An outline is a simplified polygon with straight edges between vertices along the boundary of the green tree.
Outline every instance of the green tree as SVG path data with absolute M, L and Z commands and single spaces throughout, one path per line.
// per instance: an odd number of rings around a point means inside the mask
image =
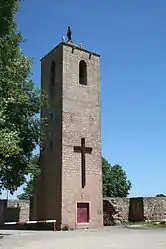
M 157 194 L 156 197 L 166 197 L 164 194 Z
M 35 88 L 33 83 L 30 79 L 31 75 L 32 59 L 25 56 L 20 46 L 23 41 L 21 34 L 17 31 L 16 14 L 19 8 L 20 0 L 1 0 L 0 7 L 0 189 L 7 188 L 12 193 L 22 184 L 25 182 L 25 177 L 29 172 L 29 162 L 32 156 L 33 151 L 40 141 L 41 122 L 38 115 L 40 111 L 42 101 L 41 100 L 40 91 Z
M 31 200 L 29 199 L 33 196 L 36 185 L 36 182 L 38 177 L 40 173 L 39 159 L 39 155 L 33 155 L 31 159 L 29 165 L 29 177 L 30 179 L 26 182 L 26 186 L 23 189 L 24 192 L 20 195 L 17 197 L 21 200 Z
M 132 186 L 131 182 L 127 179 L 127 177 L 126 173 L 123 169 L 122 166 L 118 165 L 111 166 L 107 160 L 103 157 L 102 160 L 103 179 L 103 196 L 112 197 L 127 197 Z
M 102 158 L 102 168 L 103 184 L 103 196 L 106 196 L 108 191 L 109 175 L 111 165 L 109 163 L 103 156 Z

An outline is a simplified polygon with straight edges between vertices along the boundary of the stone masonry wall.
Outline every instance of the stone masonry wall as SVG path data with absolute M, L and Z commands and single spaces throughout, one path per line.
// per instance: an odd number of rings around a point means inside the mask
M 109 225 L 113 224 L 118 220 L 122 220 L 141 221 L 148 220 L 161 221 L 166 220 L 166 197 L 143 197 L 145 198 L 137 197 L 133 198 L 104 198 L 103 204 L 104 219 L 104 223 L 105 225 Z
M 110 225 L 114 225 L 117 220 L 128 220 L 129 208 L 130 199 L 128 198 L 104 198 L 103 201 L 103 207 L 104 225 L 106 226 Z
M 0 200 L 0 224 L 2 224 L 5 222 L 13 222 L 24 221 L 29 220 L 30 216 L 30 205 L 29 201 L 11 200 Z
M 135 209 L 135 221 L 139 215 L 140 218 L 139 211 L 140 204 L 137 208 L 135 203 L 139 203 L 138 200 L 143 199 L 143 215 L 142 220 L 148 220 L 161 221 L 166 220 L 166 197 L 147 197 L 143 198 L 104 198 L 103 201 L 104 224 L 105 225 L 113 225 L 118 220 L 128 220 L 130 215 L 130 210 L 134 204 L 134 209 L 132 215 Z M 0 224 L 11 221 L 22 221 L 31 220 L 30 203 L 29 201 L 17 200 L 0 200 Z M 140 210 L 140 213 L 142 213 L 142 210 Z M 132 203 L 131 200 L 132 199 Z
M 7 205 L 8 210 L 10 208 L 15 209 L 13 208 L 17 208 L 19 211 L 19 221 L 24 221 L 29 220 L 30 216 L 29 218 L 30 214 L 30 203 L 29 201 L 19 200 L 8 200 Z
M 73 50 L 72 46 L 66 45 L 63 48 L 63 116 L 62 157 L 62 225 L 68 224 L 71 228 L 82 227 L 80 226 L 91 228 L 102 227 L 103 223 L 102 177 L 101 152 L 100 117 L 100 57 L 78 48 L 77 47 Z M 74 153 L 74 146 L 80 146 L 82 137 L 85 139 L 85 146 L 92 148 L 91 154 L 86 154 L 85 164 L 86 170 L 86 183 L 85 187 L 82 187 L 81 180 L 82 176 L 81 169 L 82 161 L 80 153 Z M 79 223 L 77 219 L 77 203 L 82 203 L 84 202 L 89 204 L 89 211 L 90 222 L 86 222 L 83 224 Z M 87 64 L 87 85 L 83 85 L 79 84 L 79 67 L 81 59 Z
M 146 197 L 148 198 L 143 198 L 144 204 L 144 215 L 147 220 L 153 220 L 160 221 L 165 220 L 166 222 L 166 197 Z

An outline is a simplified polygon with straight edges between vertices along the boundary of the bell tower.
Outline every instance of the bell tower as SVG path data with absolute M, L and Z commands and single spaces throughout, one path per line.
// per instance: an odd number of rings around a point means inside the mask
M 73 43 L 71 39 L 71 30 L 69 26 L 68 31 L 68 42 L 63 41 L 46 55 L 41 60 L 41 88 L 48 94 L 49 108 L 42 110 L 41 116 L 48 119 L 47 135 L 44 144 L 44 149 L 41 153 L 41 174 L 39 195 L 37 207 L 37 211 L 41 219 L 56 219 L 58 228 L 67 225 L 72 228 L 95 228 L 103 226 L 103 208 L 102 185 L 101 144 L 100 96 L 100 56 Z

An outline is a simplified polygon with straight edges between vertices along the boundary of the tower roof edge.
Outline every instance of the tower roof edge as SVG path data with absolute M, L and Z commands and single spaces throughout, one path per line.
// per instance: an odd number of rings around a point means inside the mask
M 93 52 L 78 46 L 74 43 L 70 42 L 62 42 L 60 43 L 56 46 L 49 52 L 40 59 L 40 61 L 41 61 L 50 54 L 53 50 L 57 49 L 62 46 L 68 46 L 72 48 L 80 50 L 93 55 L 99 57 L 101 56 L 95 52 Z

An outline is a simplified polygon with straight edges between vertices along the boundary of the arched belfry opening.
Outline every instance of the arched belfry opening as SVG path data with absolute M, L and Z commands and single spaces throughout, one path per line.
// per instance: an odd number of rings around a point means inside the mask
M 79 64 L 79 83 L 82 85 L 87 85 L 87 65 L 85 61 L 83 60 L 81 60 Z

